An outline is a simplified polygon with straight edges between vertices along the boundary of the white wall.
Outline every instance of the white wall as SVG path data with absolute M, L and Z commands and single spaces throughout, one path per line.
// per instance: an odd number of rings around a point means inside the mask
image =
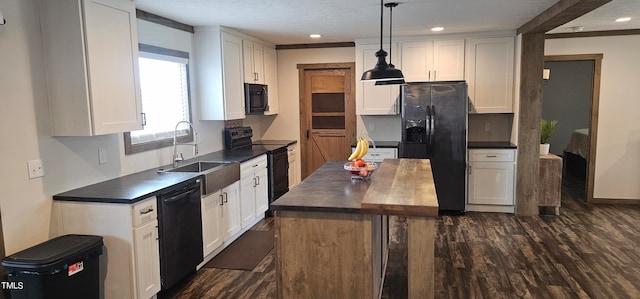
M 640 81 L 640 60 L 637 55 L 640 51 L 640 35 L 598 37 L 563 39 L 551 39 L 545 41 L 545 55 L 588 54 L 603 54 L 600 92 L 594 191 L 594 198 L 611 199 L 640 199 L 640 122 L 638 114 L 640 110 L 640 97 L 637 90 L 637 86 Z
M 169 164 L 171 155 L 171 148 L 124 156 L 122 133 L 92 137 L 51 137 L 48 110 L 38 8 L 36 0 L 0 0 L 0 7 L 8 23 L 0 28 L 0 102 L 4 108 L 0 112 L 0 154 L 2 158 L 0 180 L 0 208 L 7 255 L 47 240 L 49 236 L 49 226 L 52 194 L 132 173 Z M 140 21 L 140 29 L 148 32 L 139 34 L 140 41 L 161 46 L 165 43 L 181 44 L 183 51 L 191 51 L 191 34 L 171 29 L 164 30 L 156 25 Z M 200 149 L 202 154 L 222 149 L 222 121 L 196 121 L 196 128 L 199 133 Z M 29 180 L 27 173 L 27 160 L 43 159 L 45 177 Z M 106 148 L 108 163 L 99 166 L 97 148 Z M 197 100 L 192 92 L 192 103 L 197 110 Z M 184 150 L 185 158 L 189 158 L 189 150 Z M 194 109 L 192 115 L 197 117 L 198 113 Z

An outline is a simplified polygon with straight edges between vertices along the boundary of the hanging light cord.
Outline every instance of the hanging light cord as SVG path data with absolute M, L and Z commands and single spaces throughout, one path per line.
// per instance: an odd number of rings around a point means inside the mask
M 389 58 L 389 64 L 391 67 L 395 67 L 394 66 L 392 63 L 392 31 L 393 33 L 392 26 L 393 22 L 392 21 L 392 11 L 394 6 L 392 2 L 390 6 L 390 39 Z
M 383 47 L 383 14 L 384 6 L 383 1 L 385 0 L 381 0 L 381 6 L 380 4 L 381 9 L 380 20 L 380 48 L 382 51 Z

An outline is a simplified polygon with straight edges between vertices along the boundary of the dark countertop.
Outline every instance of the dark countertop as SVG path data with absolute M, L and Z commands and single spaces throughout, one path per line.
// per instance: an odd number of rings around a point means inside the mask
M 295 187 L 270 205 L 273 210 L 321 211 L 328 212 L 361 213 L 361 202 L 370 185 L 371 181 L 356 180 L 352 181 L 348 172 L 344 170 L 343 166 L 346 161 L 332 161 L 326 163 Z M 376 173 L 373 172 L 371 179 L 375 178 Z
M 516 145 L 510 142 L 487 141 L 469 141 L 467 147 L 470 149 L 516 149 L 517 147 Z
M 187 180 L 199 177 L 199 173 L 169 172 L 158 172 L 158 169 L 171 169 L 172 165 L 168 165 L 128 175 L 68 191 L 54 195 L 53 200 L 92 202 L 119 203 L 131 204 L 136 202 L 161 193 L 165 189 L 174 186 Z M 179 166 L 185 165 L 199 161 L 222 162 L 237 162 L 241 163 L 269 152 L 287 146 L 282 144 L 277 145 L 260 145 L 252 146 L 252 149 L 242 150 L 221 150 L 200 156 L 180 162 Z
M 376 148 L 398 148 L 399 144 L 399 141 L 374 141 L 375 143 Z M 351 147 L 356 147 L 356 142 L 355 142 L 351 144 Z M 369 146 L 371 148 L 373 148 L 373 145 L 370 141 Z
M 195 173 L 163 172 L 158 172 L 156 168 L 149 170 L 117 178 L 64 192 L 53 196 L 53 200 L 92 202 L 119 203 L 131 204 L 149 197 L 154 196 L 166 189 L 182 182 L 199 177 L 199 174 Z
M 297 140 L 257 140 L 251 142 L 255 145 L 283 145 L 288 146 L 297 143 Z

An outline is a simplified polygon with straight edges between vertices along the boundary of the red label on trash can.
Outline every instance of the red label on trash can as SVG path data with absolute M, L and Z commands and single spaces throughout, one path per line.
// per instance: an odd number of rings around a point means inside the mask
M 71 276 L 83 270 L 83 262 L 81 261 L 76 263 L 75 263 L 68 266 L 68 276 Z

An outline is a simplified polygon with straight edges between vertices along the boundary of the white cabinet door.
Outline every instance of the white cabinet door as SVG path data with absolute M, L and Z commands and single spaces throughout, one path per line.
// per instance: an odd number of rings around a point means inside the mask
M 265 84 L 264 71 L 264 66 L 263 45 L 257 42 L 247 39 L 243 39 L 243 54 L 244 76 L 244 82 L 247 83 L 261 84 Z
M 228 240 L 236 234 L 241 231 L 240 206 L 239 181 L 232 184 L 222 189 L 223 201 L 222 209 L 223 231 L 223 236 L 224 241 Z
M 160 274 L 159 251 L 159 246 L 157 226 L 158 226 L 157 220 L 153 220 L 133 230 L 134 238 L 134 244 L 136 272 L 137 298 L 151 298 L 160 291 Z
M 242 178 L 241 181 L 240 191 L 241 191 L 240 209 L 241 213 L 241 227 L 244 228 L 246 227 L 254 221 L 256 217 L 255 192 L 255 186 L 257 182 L 256 178 L 252 175 L 251 176 Z
M 514 37 L 497 37 L 495 38 L 485 38 L 469 39 L 466 55 L 466 73 L 465 78 L 468 83 L 468 92 L 471 102 L 470 113 L 513 113 L 514 74 Z
M 224 77 L 224 102 L 225 120 L 236 119 L 240 119 L 245 117 L 244 102 L 244 91 L 242 65 L 242 42 L 241 38 L 226 32 L 222 32 L 223 73 Z
M 243 68 L 243 51 L 242 38 L 229 32 L 228 29 L 218 26 L 210 26 L 208 27 L 196 27 L 194 37 L 195 50 L 197 58 L 196 63 L 198 99 L 200 103 L 200 120 L 228 120 L 245 118 L 245 108 Z
M 221 216 L 222 210 L 221 206 L 224 200 L 222 193 L 218 191 L 202 198 L 201 204 L 202 216 L 203 240 L 203 253 L 205 257 L 207 256 L 223 244 L 222 230 L 222 220 Z
M 433 65 L 433 41 L 415 41 L 413 42 L 403 42 L 401 47 L 402 51 L 402 62 L 400 66 L 406 82 L 418 82 L 431 80 Z
M 465 60 L 464 40 L 427 40 L 423 41 L 402 42 L 402 58 L 401 69 L 405 77 L 405 81 L 410 82 L 433 81 L 460 80 L 464 80 L 464 58 Z
M 255 211 L 256 215 L 260 215 L 267 211 L 269 202 L 268 201 L 268 173 L 267 168 L 263 168 L 256 170 L 255 175 L 257 182 L 255 189 L 255 194 L 254 198 L 255 202 Z
M 379 44 L 368 44 L 364 45 L 356 45 L 356 113 L 359 115 L 397 115 L 399 111 L 398 103 L 400 90 L 398 85 L 389 85 L 375 86 L 375 82 L 369 82 L 359 81 L 360 77 L 363 72 L 372 68 L 376 65 L 377 59 L 375 54 L 379 49 Z M 393 61 L 399 61 L 397 53 L 397 44 L 394 44 L 392 53 L 394 54 Z
M 291 144 L 293 145 L 289 145 L 287 149 L 288 153 L 288 173 L 289 187 L 290 189 L 295 185 L 298 183 L 296 171 L 297 167 L 297 145 L 295 144 Z
M 142 129 L 140 90 L 138 72 L 138 46 L 135 5 L 133 1 L 123 0 L 92 0 L 82 1 L 62 0 L 60 1 L 41 1 L 41 23 L 47 78 L 48 95 L 52 124 L 52 132 L 54 136 L 88 136 L 124 132 Z
M 268 111 L 265 112 L 265 115 L 273 115 L 278 114 L 279 110 L 279 93 L 278 89 L 277 68 L 277 54 L 275 48 L 265 46 L 263 47 L 264 61 L 264 71 L 265 83 L 268 87 Z
M 514 182 L 515 164 L 512 162 L 470 162 L 469 178 L 468 199 L 468 204 L 501 205 L 514 205 Z
M 433 42 L 433 80 L 439 81 L 458 80 L 464 80 L 465 60 L 465 44 L 464 40 L 437 40 Z

